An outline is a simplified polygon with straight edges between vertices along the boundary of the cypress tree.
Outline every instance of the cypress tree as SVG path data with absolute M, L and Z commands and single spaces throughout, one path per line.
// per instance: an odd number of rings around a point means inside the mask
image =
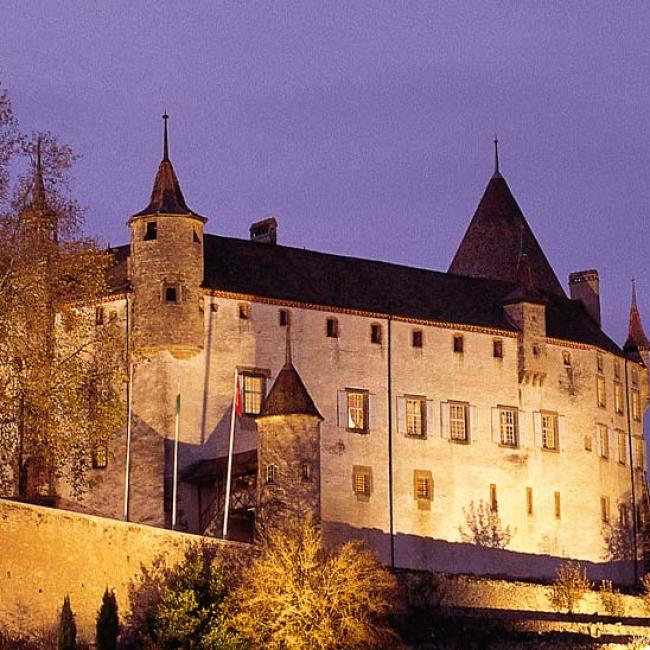
M 77 631 L 73 613 L 71 609 L 69 596 L 65 595 L 59 621 L 57 640 L 57 650 L 76 650 L 76 635 Z
M 98 613 L 96 624 L 96 643 L 97 650 L 117 650 L 118 645 L 119 625 L 118 609 L 114 592 L 115 591 L 106 589 L 102 599 L 102 603 Z

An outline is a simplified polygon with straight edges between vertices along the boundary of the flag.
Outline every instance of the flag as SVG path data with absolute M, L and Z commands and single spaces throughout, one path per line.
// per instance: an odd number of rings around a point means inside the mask
M 235 397 L 235 411 L 238 416 L 243 416 L 243 401 L 242 394 L 241 377 L 237 374 L 236 380 Z

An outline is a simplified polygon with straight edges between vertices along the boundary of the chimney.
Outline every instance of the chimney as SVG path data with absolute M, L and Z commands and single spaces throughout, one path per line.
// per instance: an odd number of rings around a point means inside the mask
M 277 229 L 278 225 L 276 219 L 273 217 L 269 217 L 265 219 L 254 223 L 249 227 L 250 240 L 260 243 L 276 244 L 277 240 Z
M 574 300 L 581 300 L 590 316 L 596 321 L 600 327 L 601 321 L 600 304 L 599 283 L 599 278 L 598 271 L 594 269 L 580 271 L 569 274 L 570 297 Z

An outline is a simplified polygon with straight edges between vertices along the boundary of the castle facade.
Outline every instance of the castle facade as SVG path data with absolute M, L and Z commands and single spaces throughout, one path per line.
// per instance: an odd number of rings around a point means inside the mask
M 251 540 L 255 524 L 273 525 L 289 512 L 317 517 L 330 540 L 364 537 L 385 563 L 404 568 L 548 578 L 566 558 L 584 562 L 592 575 L 622 582 L 634 580 L 634 555 L 643 556 L 638 535 L 647 517 L 643 417 L 648 399 L 647 361 L 650 348 L 633 299 L 628 342 L 621 348 L 601 330 L 598 273 L 592 270 L 571 274 L 567 296 L 497 166 L 447 273 L 281 246 L 274 218 L 252 225 L 249 241 L 204 233 L 206 219 L 188 208 L 165 145 L 148 207 L 129 218 L 131 245 L 116 248 L 111 294 L 96 310 L 97 327 L 117 318 L 129 353 L 128 425 L 94 463 L 93 488 L 80 507 L 110 517 L 215 536 Z

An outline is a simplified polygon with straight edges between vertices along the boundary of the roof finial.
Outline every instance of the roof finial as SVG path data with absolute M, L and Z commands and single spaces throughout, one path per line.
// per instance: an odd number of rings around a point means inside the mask
M 631 308 L 636 310 L 638 309 L 637 305 L 636 290 L 636 280 L 633 276 L 631 279 L 632 285 L 632 295 Z
M 495 158 L 495 164 L 493 177 L 500 177 L 499 163 L 498 142 L 498 138 L 496 134 L 495 134 L 493 142 L 494 142 Z
M 168 128 L 167 123 L 169 116 L 166 111 L 165 111 L 162 117 L 164 121 L 164 143 L 163 158 L 164 162 L 169 160 L 168 144 Z
M 291 342 L 290 325 L 291 324 L 287 323 L 286 328 L 286 343 L 285 362 L 285 366 L 292 365 L 292 355 Z

